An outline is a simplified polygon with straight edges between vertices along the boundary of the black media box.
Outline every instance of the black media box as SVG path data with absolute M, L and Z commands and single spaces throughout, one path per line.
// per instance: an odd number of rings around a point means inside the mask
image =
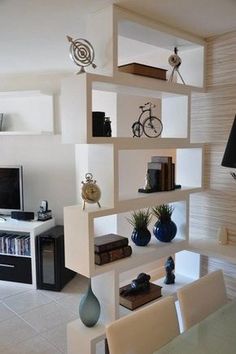
M 23 221 L 27 221 L 34 220 L 34 212 L 17 211 L 12 211 L 11 214 L 11 218 L 14 219 L 20 220 Z
M 64 228 L 62 225 L 58 225 L 36 236 L 35 240 L 36 242 L 36 261 L 37 283 L 37 288 L 40 289 L 59 291 L 66 285 L 66 283 L 72 279 L 76 273 L 70 270 L 65 267 L 64 242 Z

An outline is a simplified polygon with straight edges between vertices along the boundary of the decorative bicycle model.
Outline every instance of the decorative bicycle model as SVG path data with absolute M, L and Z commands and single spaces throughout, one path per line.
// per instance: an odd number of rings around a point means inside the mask
M 151 138 L 155 138 L 158 137 L 162 133 L 163 127 L 162 123 L 160 119 L 152 115 L 152 109 L 156 107 L 157 106 L 151 103 L 152 102 L 148 102 L 143 105 L 138 107 L 141 109 L 141 113 L 137 121 L 134 122 L 132 126 L 133 137 L 141 137 L 144 133 L 147 137 Z

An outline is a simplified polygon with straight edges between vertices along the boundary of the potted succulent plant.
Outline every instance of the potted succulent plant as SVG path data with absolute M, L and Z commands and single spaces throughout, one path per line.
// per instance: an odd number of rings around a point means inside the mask
M 149 230 L 148 231 L 148 226 L 150 223 L 152 216 L 152 215 L 149 209 L 145 209 L 147 210 L 143 210 L 133 211 L 130 218 L 127 218 L 128 222 L 134 227 L 131 237 L 132 241 L 138 246 L 145 246 L 149 243 L 151 238 L 151 234 Z
M 177 232 L 177 228 L 176 224 L 172 221 L 171 217 L 174 210 L 174 207 L 170 205 L 166 204 L 163 204 L 152 208 L 152 214 L 157 217 L 157 221 L 154 226 L 153 229 L 153 233 L 156 238 L 160 241 L 165 242 L 170 242 L 175 236 Z

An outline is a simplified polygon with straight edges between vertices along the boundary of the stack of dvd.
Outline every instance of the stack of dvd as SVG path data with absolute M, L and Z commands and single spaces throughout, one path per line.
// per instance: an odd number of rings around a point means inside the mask
M 3 232 L 1 233 L 0 234 L 0 253 L 5 254 L 14 255 L 29 256 L 31 255 L 30 244 L 30 235 L 28 234 L 19 234 Z

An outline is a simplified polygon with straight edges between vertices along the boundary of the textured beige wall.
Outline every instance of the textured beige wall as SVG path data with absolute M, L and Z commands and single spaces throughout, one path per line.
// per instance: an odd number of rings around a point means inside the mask
M 192 127 L 191 138 L 192 142 L 201 142 L 206 143 L 205 158 L 204 185 L 206 189 L 203 193 L 191 196 L 190 235 L 193 237 L 205 237 L 216 238 L 218 228 L 222 225 L 227 226 L 231 241 L 236 241 L 236 183 L 230 175 L 230 170 L 221 166 L 221 162 L 227 140 L 236 112 L 236 32 L 232 32 L 218 37 L 208 39 L 207 58 L 207 93 L 194 93 L 192 100 Z

